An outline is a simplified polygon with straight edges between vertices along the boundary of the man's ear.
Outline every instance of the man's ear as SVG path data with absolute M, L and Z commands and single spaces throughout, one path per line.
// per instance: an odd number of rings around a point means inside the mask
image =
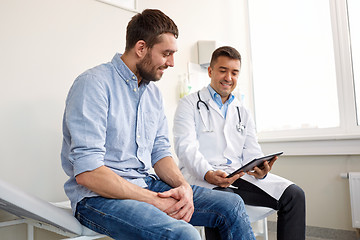
M 146 55 L 147 51 L 147 46 L 145 41 L 143 40 L 139 40 L 135 45 L 134 49 L 135 51 L 135 52 L 139 58 L 143 58 Z

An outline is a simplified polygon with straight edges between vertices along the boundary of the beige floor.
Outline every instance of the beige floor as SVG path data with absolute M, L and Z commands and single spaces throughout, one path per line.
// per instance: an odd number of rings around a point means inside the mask
M 274 232 L 269 232 L 268 235 L 269 238 L 267 239 L 272 240 L 276 240 L 276 233 Z M 306 238 L 306 240 L 326 240 L 322 238 L 317 238 L 311 237 L 310 238 Z M 263 240 L 263 239 L 262 237 L 258 237 L 255 239 L 259 240 Z

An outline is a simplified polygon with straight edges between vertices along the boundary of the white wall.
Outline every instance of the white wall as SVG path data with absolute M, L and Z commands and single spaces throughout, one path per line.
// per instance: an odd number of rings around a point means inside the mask
M 61 124 L 66 94 L 75 77 L 86 69 L 103 62 L 109 61 L 115 52 L 123 49 L 126 23 L 133 14 L 100 3 L 96 1 L 84 0 L 72 1 L 68 0 L 48 1 L 43 0 L 21 1 L 6 0 L 0 2 L 0 16 L 1 42 L 0 46 L 1 86 L 0 102 L 1 110 L 0 126 L 1 130 L 1 178 L 18 186 L 49 201 L 59 200 L 66 198 L 61 188 L 66 178 L 61 168 L 60 161 L 60 153 L 62 137 L 61 132 Z
M 63 184 L 67 178 L 61 169 L 60 154 L 62 138 L 61 126 L 65 97 L 75 77 L 85 70 L 98 64 L 111 60 L 114 53 L 124 49 L 125 28 L 133 13 L 124 11 L 101 3 L 94 0 L 56 0 L 52 1 L 40 0 L 23 1 L 19 0 L 1 0 L 0 5 L 0 79 L 1 83 L 0 94 L 0 151 L 1 155 L 0 166 L 0 179 L 15 185 L 22 189 L 48 201 L 61 201 L 66 199 L 63 189 Z M 24 227 L 19 227 L 0 229 L 0 239 L 25 239 Z M 45 231 L 36 231 L 36 239 L 53 239 L 49 237 L 42 237 Z M 0 213 L 0 220 L 9 219 L 7 215 Z
M 352 230 L 351 213 L 349 193 L 349 181 L 340 177 L 340 173 L 353 172 L 360 172 L 360 156 L 311 156 L 285 157 L 280 157 L 274 166 L 273 173 L 280 175 L 293 181 L 303 188 L 306 195 L 307 225 L 328 228 L 348 230 Z M 270 220 L 275 220 L 275 216 L 271 216 Z
M 62 137 L 61 124 L 65 98 L 69 88 L 77 75 L 89 68 L 104 62 L 110 61 L 115 52 L 122 52 L 125 44 L 125 30 L 127 23 L 134 14 L 93 0 L 55 0 L 51 1 L 41 0 L 24 1 L 18 0 L 1 0 L 0 5 L 0 71 L 1 75 L 0 102 L 0 151 L 1 155 L 0 166 L 0 178 L 48 201 L 58 201 L 66 199 L 63 189 L 63 184 L 67 178 L 62 170 L 60 162 L 60 153 Z M 236 0 L 186 0 L 180 1 L 158 0 L 154 1 L 138 0 L 139 10 L 146 8 L 157 8 L 162 10 L 176 22 L 180 31 L 178 42 L 179 51 L 175 58 L 175 67 L 166 71 L 163 78 L 158 85 L 163 91 L 170 131 L 172 127 L 172 120 L 179 96 L 179 75 L 187 72 L 187 62 L 197 62 L 196 40 L 215 40 L 235 47 L 247 58 L 247 39 L 244 15 L 244 2 Z M 359 157 L 340 156 L 338 157 L 318 157 L 284 158 L 278 162 L 274 172 L 289 178 L 305 189 L 308 199 L 308 225 L 326 227 L 351 230 L 347 181 L 339 178 L 338 174 L 343 171 L 353 170 L 360 171 Z M 248 75 L 248 63 L 244 60 L 240 82 L 244 82 Z M 6 215 L 0 211 L 0 220 L 5 219 Z M 12 230 L 11 234 L 19 233 L 19 229 Z M 4 236 L 4 229 L 0 229 L 0 235 Z M 41 236 L 36 239 L 47 239 Z

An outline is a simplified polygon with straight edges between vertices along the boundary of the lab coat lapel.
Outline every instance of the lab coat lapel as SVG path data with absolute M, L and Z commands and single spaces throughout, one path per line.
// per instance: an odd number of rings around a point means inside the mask
M 204 87 L 201 91 L 200 93 L 202 98 L 203 97 L 204 98 L 204 102 L 206 102 L 208 104 L 209 108 L 210 108 L 216 112 L 221 116 L 222 116 L 222 114 L 218 106 L 214 101 L 211 96 L 209 91 L 207 87 Z
M 239 119 L 237 111 L 237 107 L 239 107 L 240 115 L 242 114 L 241 111 L 242 110 L 241 105 L 237 98 L 235 98 L 232 103 L 231 102 L 227 110 L 226 121 L 228 123 L 234 125 L 234 123 L 238 123 L 239 121 Z

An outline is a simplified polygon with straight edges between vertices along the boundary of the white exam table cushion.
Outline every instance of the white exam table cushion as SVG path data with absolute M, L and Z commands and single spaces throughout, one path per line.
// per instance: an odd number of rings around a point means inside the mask
M 33 219 L 39 221 L 55 226 L 67 232 L 70 232 L 79 235 L 88 236 L 99 235 L 99 234 L 91 230 L 80 224 L 80 223 L 72 214 L 70 209 L 64 209 L 64 207 L 59 208 L 48 202 L 36 197 L 26 193 L 23 191 L 5 182 L 0 179 L 0 208 L 15 215 L 20 217 Z

